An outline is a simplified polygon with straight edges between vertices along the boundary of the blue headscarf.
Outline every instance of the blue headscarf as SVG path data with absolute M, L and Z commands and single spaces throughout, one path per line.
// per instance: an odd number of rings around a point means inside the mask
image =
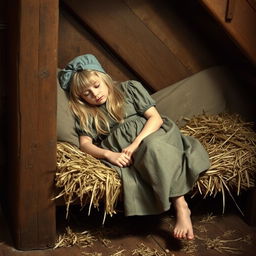
M 58 77 L 61 88 L 67 91 L 69 91 L 69 90 L 73 76 L 75 73 L 80 71 L 87 70 L 95 70 L 104 73 L 106 73 L 99 62 L 94 55 L 90 54 L 86 54 L 77 57 L 70 61 L 67 66 L 58 73 Z

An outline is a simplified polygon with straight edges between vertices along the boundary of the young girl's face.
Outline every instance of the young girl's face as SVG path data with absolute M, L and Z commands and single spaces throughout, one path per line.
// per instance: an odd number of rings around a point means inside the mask
M 104 104 L 107 100 L 109 92 L 108 88 L 106 84 L 103 80 L 96 76 L 94 76 L 93 79 L 91 79 L 90 83 L 85 89 L 80 96 L 81 96 L 81 98 L 91 105 L 99 106 L 100 105 Z

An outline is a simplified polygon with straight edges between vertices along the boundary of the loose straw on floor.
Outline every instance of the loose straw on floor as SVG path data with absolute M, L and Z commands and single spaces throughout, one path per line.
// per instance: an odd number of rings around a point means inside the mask
M 59 236 L 56 242 L 54 249 L 62 247 L 70 247 L 74 245 L 75 245 L 81 248 L 92 247 L 94 243 L 97 239 L 87 231 L 81 232 L 73 232 L 70 227 L 67 227 L 65 233 Z

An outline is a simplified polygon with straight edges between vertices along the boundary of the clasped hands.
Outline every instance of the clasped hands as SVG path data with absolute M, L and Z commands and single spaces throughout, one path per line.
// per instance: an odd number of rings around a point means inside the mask
M 107 160 L 113 164 L 120 167 L 126 167 L 130 166 L 133 162 L 133 153 L 135 152 L 139 145 L 138 144 L 134 142 L 127 147 L 122 150 L 122 152 L 116 152 L 110 151 L 108 155 Z

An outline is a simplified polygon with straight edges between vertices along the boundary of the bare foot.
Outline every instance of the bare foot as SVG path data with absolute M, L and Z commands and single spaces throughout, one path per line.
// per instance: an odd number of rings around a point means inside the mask
M 175 202 L 174 204 L 176 211 L 176 225 L 175 225 L 173 233 L 175 238 L 182 239 L 187 239 L 191 240 L 194 239 L 193 229 L 191 219 L 190 217 L 191 213 L 186 202 L 178 203 L 174 201 Z

